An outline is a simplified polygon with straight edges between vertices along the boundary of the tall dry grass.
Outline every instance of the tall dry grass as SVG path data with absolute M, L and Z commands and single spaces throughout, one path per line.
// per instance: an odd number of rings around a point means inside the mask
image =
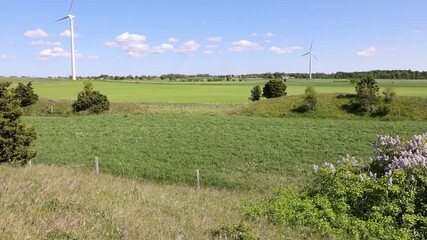
M 241 221 L 243 214 L 243 199 L 247 199 L 250 194 L 230 191 L 203 189 L 199 192 L 190 187 L 167 185 L 158 185 L 105 175 L 98 175 L 76 168 L 39 165 L 23 168 L 1 165 L 0 172 L 0 239 L 183 239 L 210 239 L 209 231 L 225 226 L 232 226 L 237 224 Z M 283 239 L 282 235 L 271 226 L 260 224 L 255 224 L 255 232 L 263 239 Z

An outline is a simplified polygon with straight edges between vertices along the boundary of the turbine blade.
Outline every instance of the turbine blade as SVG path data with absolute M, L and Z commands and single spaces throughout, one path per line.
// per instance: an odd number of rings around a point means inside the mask
M 70 17 L 68 16 L 61 18 L 55 21 L 56 22 L 64 20 Z
M 310 47 L 310 53 L 312 50 L 313 44 L 313 40 Z
M 314 55 L 312 54 L 313 57 L 317 60 L 319 59 Z
M 309 51 L 308 53 L 301 55 L 301 57 L 305 56 L 311 53 Z
M 69 15 L 71 13 L 73 5 L 74 0 L 72 0 L 70 6 L 69 11 Z

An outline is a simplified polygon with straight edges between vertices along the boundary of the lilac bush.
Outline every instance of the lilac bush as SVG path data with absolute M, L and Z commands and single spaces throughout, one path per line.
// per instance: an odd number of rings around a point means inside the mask
M 289 225 L 301 225 L 315 229 L 317 233 L 334 238 L 369 239 L 427 239 L 427 134 L 417 135 L 407 140 L 402 138 L 383 135 L 378 135 L 377 140 L 373 143 L 374 155 L 368 162 L 348 155 L 336 164 L 326 163 L 321 166 L 314 165 L 314 182 L 298 192 L 287 190 L 278 192 L 275 196 L 269 198 L 264 203 L 253 208 L 250 215 L 264 218 L 275 223 L 285 223 Z

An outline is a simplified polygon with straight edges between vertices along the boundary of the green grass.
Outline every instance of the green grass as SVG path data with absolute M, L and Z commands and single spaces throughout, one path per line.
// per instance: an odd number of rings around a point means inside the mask
M 257 80 L 221 82 L 197 82 L 155 81 L 94 81 L 95 89 L 108 96 L 109 100 L 113 102 L 156 103 L 190 103 L 245 104 L 249 102 L 248 98 L 253 87 L 257 85 L 263 86 L 267 80 L 257 79 Z M 83 80 L 77 81 L 49 79 L 35 79 L 33 85 L 36 93 L 41 97 L 55 99 L 76 99 L 77 95 L 83 88 Z M 329 79 L 315 80 L 310 80 L 292 79 L 287 81 L 288 89 L 288 95 L 296 95 L 303 94 L 307 86 L 314 86 L 319 93 L 354 93 L 355 86 L 344 80 L 333 80 Z M 399 96 L 427 96 L 427 80 L 378 80 L 379 85 L 383 90 L 387 87 L 393 87 Z M 9 80 L 15 82 L 32 80 L 30 79 L 7 79 L 0 79 L 3 81 Z
M 138 179 L 145 179 L 158 182 L 194 185 L 194 172 L 200 168 L 203 186 L 261 191 L 288 184 L 302 185 L 309 176 L 313 164 L 321 164 L 326 161 L 337 161 L 347 154 L 368 158 L 372 152 L 371 144 L 378 134 L 386 134 L 406 136 L 427 132 L 427 122 L 405 121 L 390 122 L 366 120 L 342 120 L 291 118 L 287 119 L 231 116 L 174 115 L 111 115 L 45 118 L 39 117 L 26 117 L 25 122 L 35 127 L 39 135 L 35 145 L 39 153 L 35 162 L 60 165 L 77 165 L 89 169 L 94 169 L 94 156 L 100 156 L 101 172 Z
M 385 117 L 379 117 L 361 116 L 346 112 L 343 108 L 343 105 L 347 104 L 351 101 L 347 98 L 340 98 L 338 94 L 319 94 L 318 99 L 317 110 L 313 112 L 300 113 L 295 110 L 304 102 L 304 95 L 289 96 L 271 99 L 266 99 L 243 106 L 238 112 L 245 115 L 254 116 L 274 117 L 321 118 L 339 119 L 360 120 L 365 119 L 388 120 L 427 120 L 427 97 L 415 97 L 399 96 L 389 105 L 390 111 Z

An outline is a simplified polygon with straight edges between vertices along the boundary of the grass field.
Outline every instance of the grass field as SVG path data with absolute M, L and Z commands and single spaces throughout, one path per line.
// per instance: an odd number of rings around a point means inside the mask
M 181 82 L 159 81 L 135 81 L 131 82 L 121 81 L 98 81 L 94 82 L 95 89 L 108 96 L 109 100 L 113 102 L 156 103 L 209 103 L 232 104 L 245 104 L 249 102 L 248 98 L 253 87 L 257 85 L 263 86 L 267 80 L 258 79 L 239 82 Z M 40 97 L 56 99 L 76 99 L 77 95 L 83 88 L 83 81 L 36 79 L 33 84 L 35 91 Z M 307 86 L 314 86 L 319 93 L 355 93 L 354 86 L 345 80 L 311 80 L 292 79 L 287 81 L 288 89 L 288 95 L 294 95 L 303 94 Z M 380 88 L 393 87 L 398 95 L 403 96 L 427 96 L 427 80 L 377 80 Z M 17 82 L 20 79 L 11 79 L 11 81 Z M 31 79 L 21 79 L 27 81 Z
M 35 127 L 38 133 L 36 147 L 39 152 L 35 162 L 62 165 L 77 165 L 89 169 L 94 169 L 94 156 L 100 156 L 102 172 L 138 179 L 146 179 L 158 182 L 174 183 L 194 185 L 194 171 L 200 168 L 203 186 L 249 190 L 267 190 L 273 187 L 289 184 L 301 185 L 308 177 L 313 164 L 321 164 L 326 161 L 336 161 L 349 154 L 366 158 L 372 153 L 371 144 L 378 134 L 386 134 L 408 136 L 427 132 L 427 122 L 406 121 L 392 122 L 361 120 L 304 119 L 294 118 L 286 119 L 232 116 L 144 115 L 102 115 L 94 116 L 44 118 L 40 117 L 26 117 L 25 122 Z

